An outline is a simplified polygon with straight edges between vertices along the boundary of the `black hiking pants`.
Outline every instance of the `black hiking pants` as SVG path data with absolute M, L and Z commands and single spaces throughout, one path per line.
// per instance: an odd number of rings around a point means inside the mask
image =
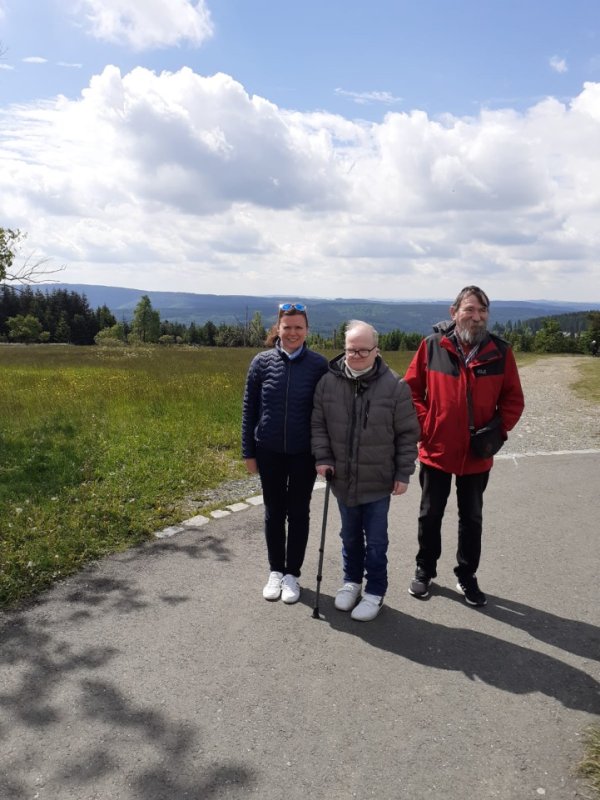
M 422 491 L 418 522 L 418 537 L 419 549 L 416 557 L 417 567 L 421 567 L 430 579 L 437 576 L 436 566 L 441 554 L 442 547 L 441 536 L 442 521 L 452 482 L 453 474 L 421 464 L 419 478 Z M 459 579 L 467 578 L 476 574 L 479 565 L 481 552 L 483 497 L 489 478 L 489 471 L 455 477 L 458 512 L 458 534 L 457 565 L 454 570 Z
M 316 477 L 315 460 L 311 453 L 290 455 L 278 453 L 257 447 L 256 457 L 261 481 L 265 511 L 265 534 L 270 570 L 299 577 L 305 554 L 309 532 L 309 512 L 311 496 Z

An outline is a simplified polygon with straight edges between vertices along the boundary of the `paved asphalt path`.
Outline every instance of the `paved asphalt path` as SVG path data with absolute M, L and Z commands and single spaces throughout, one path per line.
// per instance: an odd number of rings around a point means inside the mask
M 293 606 L 263 601 L 260 591 L 267 575 L 260 506 L 105 560 L 49 591 L 32 607 L 2 616 L 0 624 L 0 800 L 201 800 L 251 798 L 270 800 L 375 798 L 379 800 L 564 799 L 591 795 L 572 772 L 582 753 L 581 734 L 600 712 L 599 564 L 600 453 L 504 457 L 497 460 L 486 495 L 484 549 L 479 579 L 490 600 L 484 611 L 467 607 L 455 590 L 452 570 L 456 539 L 456 511 L 451 500 L 444 525 L 445 547 L 431 598 L 419 602 L 406 593 L 414 563 L 418 485 L 391 502 L 390 590 L 380 616 L 372 623 L 358 623 L 333 608 L 333 597 L 341 579 L 336 502 L 330 502 L 319 620 L 312 619 L 324 494 L 316 490 L 301 602 Z

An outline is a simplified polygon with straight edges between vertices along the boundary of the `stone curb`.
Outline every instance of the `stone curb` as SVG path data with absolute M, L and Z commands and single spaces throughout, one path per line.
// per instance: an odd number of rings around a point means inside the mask
M 211 511 L 209 516 L 198 515 L 183 521 L 179 524 L 166 527 L 154 533 L 154 538 L 160 539 L 169 538 L 186 531 L 199 529 L 211 521 L 211 519 L 220 519 L 250 508 L 264 504 L 262 494 L 246 498 L 244 502 L 239 502 L 227 505 L 223 509 L 219 509 Z M 317 480 L 314 486 L 315 491 L 325 487 L 325 481 Z

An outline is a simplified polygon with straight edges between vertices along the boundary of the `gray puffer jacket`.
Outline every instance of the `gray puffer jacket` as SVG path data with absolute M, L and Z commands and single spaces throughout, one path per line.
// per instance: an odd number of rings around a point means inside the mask
M 415 468 L 420 429 L 409 386 L 378 356 L 371 373 L 356 379 L 346 376 L 343 354 L 329 362 L 329 371 L 320 380 L 315 391 L 312 418 L 312 449 L 317 465 L 334 464 L 335 470 L 332 487 L 335 496 L 347 506 L 354 506 L 378 500 L 392 493 L 395 480 L 407 483 Z

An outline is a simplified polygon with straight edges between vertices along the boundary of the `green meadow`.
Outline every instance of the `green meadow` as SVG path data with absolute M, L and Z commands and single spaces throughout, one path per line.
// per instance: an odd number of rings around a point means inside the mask
M 246 349 L 166 347 L 103 348 L 41 345 L 0 347 L 0 606 L 6 607 L 35 594 L 96 558 L 130 547 L 150 538 L 155 531 L 192 516 L 204 490 L 247 474 L 240 457 L 240 427 L 243 387 L 249 362 L 256 351 Z M 592 363 L 581 387 L 585 394 L 598 397 L 598 371 Z M 403 351 L 384 354 L 388 363 L 402 375 L 412 354 Z
M 246 473 L 239 456 L 241 403 L 245 374 L 253 351 L 215 348 L 113 348 L 55 346 L 0 346 L 0 605 L 7 605 L 32 594 L 81 567 L 86 562 L 144 541 L 155 531 L 190 516 L 188 501 L 201 495 L 202 490 Z

